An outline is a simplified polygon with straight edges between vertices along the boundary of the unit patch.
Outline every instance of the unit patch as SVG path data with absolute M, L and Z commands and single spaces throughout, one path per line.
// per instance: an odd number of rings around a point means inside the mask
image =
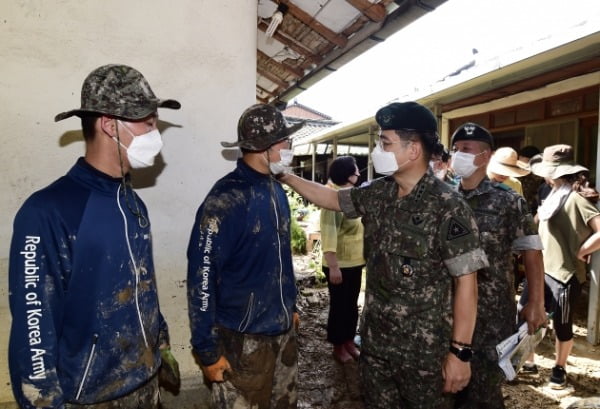
M 418 225 L 422 223 L 424 220 L 422 216 L 420 215 L 413 215 L 412 217 L 412 221 L 414 225 Z
M 447 235 L 447 240 L 453 240 L 461 237 L 466 235 L 470 233 L 470 230 L 459 222 L 456 219 L 452 218 L 449 223 L 449 225 Z

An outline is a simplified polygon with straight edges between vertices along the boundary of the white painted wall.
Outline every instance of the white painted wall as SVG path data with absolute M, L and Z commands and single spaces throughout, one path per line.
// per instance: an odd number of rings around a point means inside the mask
M 14 215 L 25 198 L 65 173 L 84 151 L 78 117 L 55 123 L 53 119 L 56 113 L 79 107 L 81 83 L 91 70 L 108 63 L 121 63 L 133 66 L 142 72 L 159 98 L 175 98 L 182 103 L 181 111 L 159 110 L 161 119 L 171 125 L 162 130 L 165 144 L 162 154 L 165 167 L 149 186 L 137 189 L 149 208 L 152 223 L 161 306 L 172 330 L 172 343 L 184 371 L 197 370 L 188 354 L 189 335 L 185 292 L 186 248 L 196 209 L 212 184 L 235 164 L 223 158 L 219 140 L 236 140 L 236 123 L 241 112 L 255 100 L 256 0 L 101 0 L 3 0 L 0 4 L 0 122 L 2 126 L 0 158 L 0 321 L 7 329 L 10 317 L 7 307 L 7 262 Z M 0 374 L 6 374 L 6 329 L 0 335 Z M 0 403 L 8 390 L 3 378 L 0 382 Z M 145 182 L 144 175 L 134 175 L 134 182 Z

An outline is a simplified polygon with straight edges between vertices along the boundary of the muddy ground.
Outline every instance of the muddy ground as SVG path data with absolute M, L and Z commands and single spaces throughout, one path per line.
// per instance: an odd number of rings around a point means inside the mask
M 364 407 L 361 400 L 357 369 L 357 364 L 353 362 L 341 365 L 331 357 L 331 345 L 325 341 L 328 306 L 328 293 L 326 288 L 315 283 L 312 272 L 306 267 L 307 263 L 305 259 L 296 259 L 297 268 L 308 270 L 303 273 L 304 277 L 300 281 L 300 294 L 298 304 L 301 311 L 301 326 L 299 334 L 299 409 L 360 409 Z M 552 408 L 565 408 L 583 398 L 600 397 L 600 346 L 593 346 L 586 341 L 587 285 L 585 288 L 576 316 L 576 330 L 575 345 L 567 366 L 569 386 L 563 391 L 554 391 L 546 386 L 554 360 L 553 334 L 550 329 L 538 349 L 536 360 L 541 373 L 535 376 L 519 376 L 514 381 L 505 384 L 503 388 L 505 404 L 508 409 Z

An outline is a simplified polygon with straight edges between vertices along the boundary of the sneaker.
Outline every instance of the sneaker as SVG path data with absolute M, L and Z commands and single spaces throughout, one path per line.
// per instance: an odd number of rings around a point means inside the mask
M 552 369 L 552 374 L 550 378 L 550 388 L 558 390 L 566 388 L 567 380 L 566 382 L 567 375 L 566 370 L 561 366 L 556 365 Z
M 525 363 L 522 367 L 520 372 L 525 375 L 533 375 L 538 374 L 538 368 L 536 364 L 532 363 Z

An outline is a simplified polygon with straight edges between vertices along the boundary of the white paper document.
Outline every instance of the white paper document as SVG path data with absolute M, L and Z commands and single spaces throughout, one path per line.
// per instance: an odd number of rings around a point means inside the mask
M 518 328 L 517 332 L 500 342 L 496 347 L 500 367 L 509 381 L 514 379 L 526 360 L 533 352 L 545 335 L 546 331 L 545 327 L 538 329 L 535 333 L 531 335 L 527 333 L 527 323 L 525 322 Z

